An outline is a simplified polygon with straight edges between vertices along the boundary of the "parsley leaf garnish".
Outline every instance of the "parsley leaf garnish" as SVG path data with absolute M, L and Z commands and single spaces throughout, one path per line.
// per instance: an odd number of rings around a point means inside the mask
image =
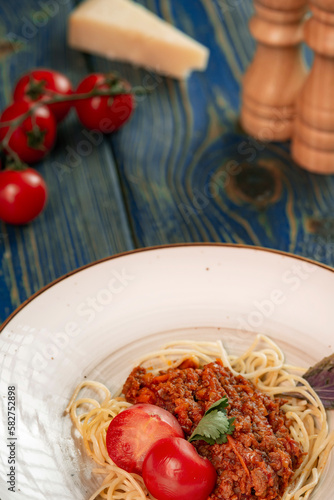
M 228 399 L 225 397 L 216 402 L 208 409 L 188 440 L 190 442 L 197 440 L 203 440 L 212 445 L 216 443 L 221 444 L 227 442 L 227 435 L 233 434 L 234 428 L 234 423 L 235 418 L 227 418 L 226 409 L 228 405 Z

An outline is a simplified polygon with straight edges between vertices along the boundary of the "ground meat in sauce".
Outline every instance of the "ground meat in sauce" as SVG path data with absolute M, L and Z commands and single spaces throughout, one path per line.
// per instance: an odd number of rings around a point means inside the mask
M 229 417 L 235 417 L 235 430 L 230 441 L 223 444 L 209 445 L 203 441 L 197 441 L 193 443 L 199 454 L 211 461 L 217 472 L 217 484 L 208 500 L 279 500 L 302 459 L 302 451 L 298 443 L 290 436 L 288 428 L 289 422 L 280 408 L 284 402 L 278 398 L 274 400 L 255 388 L 253 384 L 241 376 L 236 376 L 218 360 L 199 369 L 192 360 L 187 360 L 178 368 L 165 371 L 156 376 L 140 367 L 136 367 L 129 376 L 122 391 L 130 403 L 151 403 L 170 411 L 178 420 L 185 433 L 186 437 L 190 435 L 208 408 L 216 401 L 224 396 L 228 397 L 229 404 L 227 411 Z

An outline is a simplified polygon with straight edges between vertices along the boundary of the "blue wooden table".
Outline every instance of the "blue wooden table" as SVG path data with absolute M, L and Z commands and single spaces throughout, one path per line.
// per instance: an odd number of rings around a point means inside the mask
M 139 0 L 148 8 L 207 46 L 211 54 L 207 71 L 194 73 L 185 83 L 166 78 L 132 66 L 82 54 L 67 47 L 66 40 L 67 19 L 76 2 L 72 0 L 0 0 L 0 109 L 10 103 L 13 84 L 23 72 L 38 66 L 50 67 L 63 72 L 76 84 L 89 72 L 116 70 L 133 84 L 149 87 L 154 92 L 139 99 L 132 120 L 122 129 L 96 146 L 72 113 L 61 125 L 55 150 L 37 167 L 47 181 L 49 188 L 49 203 L 43 214 L 29 225 L 20 228 L 1 224 L 0 245 L 1 266 L 0 283 L 0 321 L 4 319 L 29 296 L 54 279 L 91 261 L 138 247 L 180 242 L 230 242 L 274 248 L 301 255 L 334 266 L 334 176 L 313 176 L 292 163 L 288 144 L 260 144 L 244 134 L 238 122 L 242 76 L 254 53 L 255 45 L 248 31 L 248 21 L 252 13 L 252 1 L 245 0 Z

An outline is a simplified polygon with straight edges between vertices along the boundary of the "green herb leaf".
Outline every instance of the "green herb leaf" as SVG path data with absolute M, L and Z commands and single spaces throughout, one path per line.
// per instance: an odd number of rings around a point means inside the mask
M 197 440 L 203 440 L 212 445 L 216 443 L 221 444 L 227 442 L 227 435 L 232 434 L 234 430 L 234 423 L 235 418 L 228 418 L 225 410 L 228 405 L 228 399 L 225 397 L 216 402 L 208 409 L 190 437 L 188 441 L 191 442 Z
M 211 406 L 205 413 L 205 415 L 207 415 L 211 412 L 215 410 L 217 410 L 221 411 L 225 410 L 228 406 L 229 405 L 227 397 L 224 397 L 219 400 L 211 405 Z

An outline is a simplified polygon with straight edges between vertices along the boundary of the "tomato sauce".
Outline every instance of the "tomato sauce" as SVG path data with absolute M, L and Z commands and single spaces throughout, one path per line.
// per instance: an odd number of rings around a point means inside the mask
M 280 500 L 294 473 L 302 461 L 302 449 L 289 433 L 289 422 L 281 408 L 285 401 L 278 398 L 273 399 L 256 388 L 255 385 L 240 375 L 236 376 L 218 360 L 199 368 L 191 358 L 177 368 L 162 371 L 156 376 L 140 367 L 135 367 L 125 383 L 123 390 L 126 400 L 132 403 L 151 403 L 170 411 L 178 420 L 186 436 L 189 437 L 208 408 L 219 399 L 226 396 L 229 402 L 227 413 L 229 417 L 235 417 L 235 430 L 226 443 L 210 445 L 201 440 L 193 443 L 200 455 L 209 459 L 216 469 L 217 475 L 216 487 L 208 498 L 210 500 Z

